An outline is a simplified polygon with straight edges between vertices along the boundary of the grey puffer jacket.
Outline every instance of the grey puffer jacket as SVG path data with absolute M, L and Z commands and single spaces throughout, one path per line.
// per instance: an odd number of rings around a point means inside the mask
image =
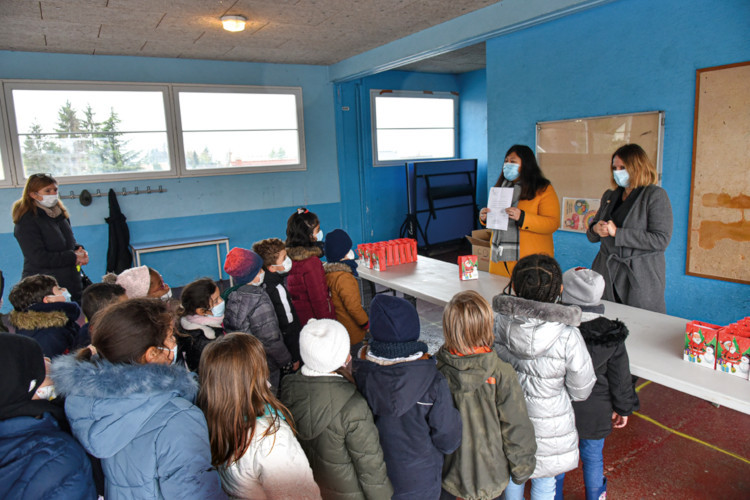
M 270 381 L 274 389 L 278 388 L 281 368 L 291 362 L 291 356 L 283 341 L 276 314 L 272 303 L 263 286 L 255 286 L 247 284 L 237 288 L 229 293 L 226 299 L 226 307 L 224 321 L 224 329 L 227 333 L 236 332 L 243 332 L 251 334 L 260 340 L 265 350 L 270 374 Z
M 526 399 L 528 414 L 534 426 L 537 446 L 536 465 L 532 478 L 550 477 L 576 468 L 578 463 L 578 438 L 571 401 L 581 401 L 587 399 L 596 381 L 591 359 L 583 339 L 577 327 L 580 323 L 581 310 L 576 306 L 537 302 L 513 296 L 499 295 L 493 298 L 493 308 L 495 312 L 495 349 L 499 357 L 513 366 L 516 371 Z

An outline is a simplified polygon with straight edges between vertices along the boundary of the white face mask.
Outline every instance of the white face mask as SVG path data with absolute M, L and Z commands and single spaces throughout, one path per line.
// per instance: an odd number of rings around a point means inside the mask
M 172 298 L 172 293 L 171 289 L 169 290 L 159 298 L 163 301 L 167 301 Z
M 324 235 L 321 229 L 316 234 L 315 236 L 317 241 L 321 242 L 324 238 Z
M 260 286 L 263 282 L 265 273 L 263 272 L 261 272 L 259 276 L 260 276 L 257 282 L 254 281 L 250 283 L 251 285 L 256 286 Z
M 356 258 L 356 256 L 353 250 L 350 250 L 342 260 L 355 260 Z
M 55 195 L 42 195 L 42 200 L 37 202 L 44 207 L 48 208 L 52 208 L 53 207 L 58 203 L 59 199 L 57 194 L 53 194 Z
M 284 273 L 288 273 L 291 269 L 292 267 L 292 263 L 291 259 L 287 256 L 284 260 L 282 264 Z
M 38 398 L 42 400 L 51 400 L 56 398 L 56 393 L 54 385 L 46 385 L 48 386 L 41 387 L 36 390 L 35 393 Z

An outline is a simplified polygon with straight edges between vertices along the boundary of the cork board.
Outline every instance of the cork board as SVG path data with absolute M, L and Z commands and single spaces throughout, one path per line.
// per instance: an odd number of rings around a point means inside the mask
M 538 161 L 543 173 L 551 182 L 561 202 L 564 198 L 591 199 L 600 200 L 604 192 L 611 187 L 611 157 L 618 147 L 630 143 L 640 144 L 656 167 L 661 181 L 661 145 L 663 134 L 663 111 L 604 116 L 537 123 L 537 133 L 536 150 Z M 560 206 L 563 214 L 564 207 Z
M 694 127 L 692 179 L 686 273 L 691 275 L 750 284 L 750 61 L 742 63 L 701 69 L 697 70 Z

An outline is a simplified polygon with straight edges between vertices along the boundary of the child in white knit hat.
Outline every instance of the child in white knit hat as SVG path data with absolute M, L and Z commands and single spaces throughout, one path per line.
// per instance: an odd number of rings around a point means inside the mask
M 387 474 L 377 428 L 367 402 L 349 379 L 350 375 L 343 368 L 351 358 L 349 336 L 345 327 L 337 321 L 328 319 L 310 319 L 300 334 L 300 354 L 304 364 L 299 372 L 284 378 L 282 382 L 281 400 L 291 412 L 298 432 L 298 439 L 309 461 L 323 498 L 391 498 L 393 490 Z
M 596 375 L 596 383 L 588 399 L 584 401 L 573 402 L 576 425 L 579 437 L 579 451 L 583 466 L 583 473 L 587 500 L 605 498 L 607 481 L 603 473 L 603 449 L 605 437 L 610 434 L 613 428 L 624 428 L 627 424 L 628 416 L 639 408 L 639 400 L 632 384 L 627 351 L 624 343 L 628 335 L 628 328 L 619 320 L 611 320 L 603 316 L 605 308 L 601 301 L 605 285 L 604 279 L 598 272 L 578 266 L 563 273 L 563 303 L 579 306 L 583 312 L 579 329 L 591 357 Z M 564 474 L 557 479 L 557 495 L 562 498 Z

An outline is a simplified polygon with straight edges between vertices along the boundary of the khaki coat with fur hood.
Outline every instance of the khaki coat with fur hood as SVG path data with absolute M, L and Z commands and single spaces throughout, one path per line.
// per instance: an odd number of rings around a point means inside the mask
M 327 284 L 331 293 L 331 300 L 336 312 L 336 319 L 345 326 L 349 334 L 351 346 L 363 341 L 369 320 L 368 316 L 361 304 L 361 297 L 358 283 L 352 272 L 351 267 L 346 264 L 336 262 L 324 264 Z
M 583 339 L 577 327 L 580 323 L 581 311 L 579 307 L 533 301 L 514 296 L 498 295 L 493 298 L 493 308 L 495 312 L 495 349 L 501 359 L 511 364 L 516 371 L 526 399 L 528 414 L 534 426 L 537 446 L 536 465 L 532 478 L 550 477 L 576 468 L 579 460 L 577 435 L 574 414 L 571 401 L 582 401 L 588 398 L 596 381 L 591 359 Z

